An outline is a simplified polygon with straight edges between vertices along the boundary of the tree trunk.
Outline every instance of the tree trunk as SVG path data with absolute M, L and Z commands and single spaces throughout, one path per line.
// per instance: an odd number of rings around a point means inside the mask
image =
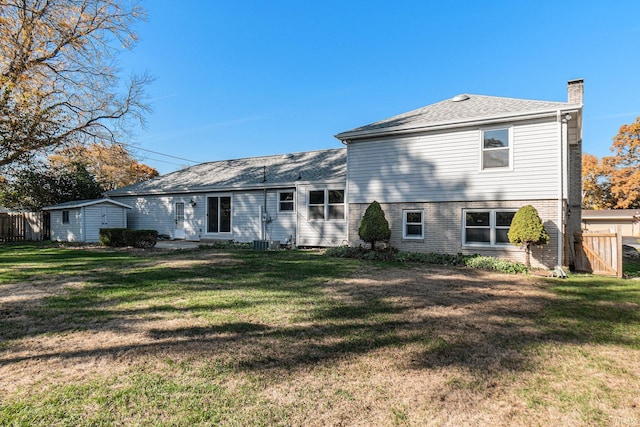
M 525 262 L 526 267 L 529 268 L 531 267 L 530 262 L 530 248 L 531 246 L 528 242 L 525 246 L 526 255 Z

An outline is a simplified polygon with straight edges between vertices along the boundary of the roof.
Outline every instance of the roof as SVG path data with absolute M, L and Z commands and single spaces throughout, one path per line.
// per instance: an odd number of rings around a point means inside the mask
M 122 208 L 132 209 L 132 207 L 120 202 L 110 199 L 105 198 L 101 199 L 95 199 L 72 201 L 58 204 L 42 208 L 45 210 L 50 210 L 71 209 L 84 207 L 104 203 L 108 203 L 119 206 L 124 207 Z
M 613 209 L 609 210 L 582 210 L 582 220 L 589 219 L 640 219 L 640 210 L 636 209 Z
M 413 131 L 431 127 L 448 126 L 473 122 L 488 121 L 547 113 L 554 113 L 559 110 L 580 109 L 581 105 L 559 102 L 529 100 L 469 94 L 462 94 L 450 99 L 445 100 L 383 120 L 338 134 L 335 137 L 343 141 L 354 138 L 407 131 Z
M 107 192 L 108 196 L 155 194 L 213 191 L 229 191 L 241 189 L 256 189 L 292 186 L 299 182 L 316 182 L 342 180 L 346 180 L 346 148 L 333 149 L 228 160 L 203 163 L 136 184 Z

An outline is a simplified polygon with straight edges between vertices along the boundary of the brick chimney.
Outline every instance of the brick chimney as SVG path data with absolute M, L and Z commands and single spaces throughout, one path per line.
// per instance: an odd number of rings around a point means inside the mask
M 571 104 L 583 104 L 584 86 L 584 79 L 577 79 L 568 81 L 568 102 Z

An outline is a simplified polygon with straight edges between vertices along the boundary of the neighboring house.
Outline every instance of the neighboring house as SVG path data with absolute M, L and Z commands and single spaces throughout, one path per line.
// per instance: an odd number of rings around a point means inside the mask
M 334 246 L 347 243 L 346 201 L 346 148 L 335 149 L 203 163 L 156 178 L 106 193 L 111 199 L 132 206 L 128 219 L 130 227 L 138 229 L 153 229 L 174 239 L 184 239 L 196 241 L 215 240 L 230 240 L 249 243 L 254 240 L 278 240 L 283 243 L 288 242 L 302 246 Z
M 131 207 L 123 203 L 108 199 L 97 199 L 95 200 L 85 200 L 68 202 L 43 208 L 43 211 L 50 211 L 50 226 L 51 240 L 73 242 L 99 242 L 99 228 L 127 228 L 127 212 Z
M 580 230 L 581 202 L 581 159 L 583 80 L 568 82 L 568 102 L 552 102 L 473 95 L 461 95 L 400 115 L 335 135 L 347 146 L 347 179 L 349 238 L 350 244 L 359 244 L 358 227 L 367 206 L 375 200 L 381 204 L 392 229 L 391 245 L 403 250 L 426 252 L 482 254 L 523 261 L 525 251 L 509 243 L 507 235 L 514 213 L 524 205 L 531 204 L 537 209 L 551 238 L 548 245 L 533 250 L 533 265 L 548 267 L 570 265 L 573 232 Z
M 626 237 L 640 237 L 640 210 L 634 209 L 615 209 L 613 210 L 582 210 L 582 229 L 592 231 L 608 231 L 612 229 L 618 230 Z

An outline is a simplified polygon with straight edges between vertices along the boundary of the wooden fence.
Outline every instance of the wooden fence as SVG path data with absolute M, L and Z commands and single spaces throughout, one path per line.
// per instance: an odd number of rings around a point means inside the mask
M 34 241 L 41 240 L 46 240 L 50 238 L 50 221 L 48 212 L 23 212 L 21 213 L 0 213 L 0 242 L 12 242 L 30 240 Z
M 622 241 L 621 233 L 615 232 L 592 232 L 584 231 L 575 235 L 575 250 L 576 254 L 575 267 L 577 271 L 585 272 L 600 275 L 622 277 L 623 271 L 622 260 L 623 262 Z

